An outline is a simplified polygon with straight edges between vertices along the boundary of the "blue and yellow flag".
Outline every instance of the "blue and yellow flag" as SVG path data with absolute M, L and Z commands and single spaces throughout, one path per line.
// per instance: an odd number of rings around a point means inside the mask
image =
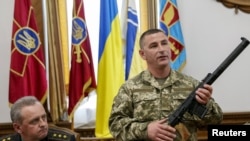
M 136 75 L 142 71 L 146 68 L 146 64 L 144 60 L 140 57 L 139 53 L 139 49 L 140 49 L 138 41 L 139 35 L 138 19 L 136 5 L 135 0 L 128 0 L 127 7 L 127 13 L 126 17 L 127 19 L 125 33 L 126 31 L 126 37 L 125 41 L 126 47 L 126 65 L 125 78 L 126 80 Z M 127 6 L 122 6 L 125 7 Z
M 123 55 L 122 42 L 120 25 L 119 20 L 117 4 L 116 0 L 101 0 L 100 11 L 100 21 L 99 44 L 98 68 L 97 80 L 98 78 L 97 85 L 97 101 L 96 120 L 96 124 L 95 131 L 96 137 L 100 137 L 104 138 L 108 137 L 112 137 L 109 131 L 108 122 L 114 97 L 117 94 L 120 87 L 125 80 L 124 75 Z
M 185 66 L 186 62 L 186 51 L 184 47 L 184 39 L 182 33 L 179 17 L 178 11 L 177 4 L 176 0 L 160 0 L 160 28 L 165 31 L 168 35 L 169 40 L 171 49 L 171 61 L 172 61 L 171 65 L 172 69 L 181 71 L 181 69 Z

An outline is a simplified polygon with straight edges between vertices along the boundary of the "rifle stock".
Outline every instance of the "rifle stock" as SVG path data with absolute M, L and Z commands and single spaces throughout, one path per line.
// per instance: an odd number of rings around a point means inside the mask
M 180 122 L 186 112 L 189 112 L 190 114 L 194 114 L 202 118 L 206 115 L 207 111 L 207 110 L 206 106 L 201 104 L 196 101 L 195 96 L 196 95 L 195 92 L 198 88 L 200 88 L 204 86 L 204 84 L 208 84 L 211 85 L 224 71 L 235 59 L 249 44 L 249 40 L 243 37 L 241 37 L 241 42 L 233 51 L 217 68 L 213 73 L 208 73 L 208 74 L 200 83 L 190 94 L 183 102 L 174 112 L 169 115 L 168 120 L 168 124 L 174 127 L 176 125 Z

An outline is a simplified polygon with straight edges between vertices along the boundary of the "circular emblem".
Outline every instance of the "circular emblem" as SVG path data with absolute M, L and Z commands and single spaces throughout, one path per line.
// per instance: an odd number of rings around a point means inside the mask
M 76 18 L 73 18 L 72 23 L 72 44 L 74 45 L 78 45 L 82 43 L 86 38 L 87 37 L 87 33 L 86 24 L 84 20 L 78 17 L 74 17 Z
M 13 41 L 15 46 L 19 51 L 20 52 L 24 54 L 28 54 L 29 55 L 35 53 L 38 49 L 40 45 L 40 40 L 38 35 L 37 32 L 30 28 L 25 27 L 16 31 Z

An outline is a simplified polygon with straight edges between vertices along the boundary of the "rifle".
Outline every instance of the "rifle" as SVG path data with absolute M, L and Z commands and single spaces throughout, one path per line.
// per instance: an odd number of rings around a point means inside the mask
M 242 37 L 241 38 L 241 42 L 233 51 L 217 68 L 213 73 L 208 73 L 207 75 L 199 84 L 190 94 L 183 102 L 174 112 L 169 115 L 168 120 L 168 124 L 172 126 L 173 127 L 180 122 L 183 116 L 186 112 L 189 112 L 190 114 L 194 114 L 201 118 L 202 119 L 206 114 L 208 109 L 207 109 L 205 105 L 198 103 L 195 98 L 195 93 L 198 88 L 201 88 L 205 85 L 203 84 L 207 84 L 211 85 L 224 71 L 234 60 L 244 49 L 248 46 L 249 42 L 246 38 Z

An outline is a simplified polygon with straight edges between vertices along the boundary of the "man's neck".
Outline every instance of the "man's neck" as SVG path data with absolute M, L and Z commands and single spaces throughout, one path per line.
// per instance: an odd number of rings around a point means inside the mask
M 165 78 L 169 76 L 171 71 L 170 67 L 164 67 L 166 68 L 154 69 L 156 68 L 152 69 L 149 69 L 149 70 L 154 77 L 157 78 Z

